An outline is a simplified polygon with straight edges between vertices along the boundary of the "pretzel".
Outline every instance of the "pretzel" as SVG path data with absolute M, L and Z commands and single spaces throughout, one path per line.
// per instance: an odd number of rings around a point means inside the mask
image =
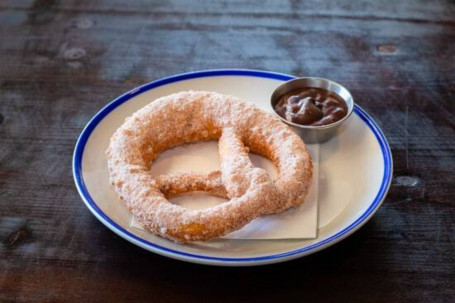
M 162 237 L 178 242 L 182 242 L 212 239 L 241 228 L 256 217 L 281 212 L 289 208 L 298 206 L 303 202 L 311 181 L 312 165 L 310 157 L 303 142 L 290 128 L 271 115 L 235 97 L 211 92 L 189 91 L 174 94 L 157 99 L 127 118 L 124 123 L 113 135 L 107 150 L 108 168 L 111 181 L 119 197 L 140 223 L 150 231 Z M 164 150 L 187 143 L 218 139 L 221 170 L 207 173 L 192 172 L 163 175 L 156 177 L 150 176 L 150 168 L 153 162 Z M 167 199 L 192 191 L 202 191 L 231 200 L 213 207 L 199 210 L 189 209 L 170 203 Z M 248 156 L 249 151 L 270 158 L 278 170 L 278 178 L 272 182 L 264 169 L 254 167 Z

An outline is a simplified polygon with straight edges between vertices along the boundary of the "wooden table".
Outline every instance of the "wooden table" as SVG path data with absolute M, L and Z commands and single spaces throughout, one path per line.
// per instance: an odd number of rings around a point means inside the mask
M 0 4 L 0 301 L 60 302 L 65 301 L 98 302 L 113 301 L 198 302 L 279 301 L 308 299 L 313 302 L 455 302 L 455 3 L 451 1 L 301 1 L 168 1 L 111 1 L 3 0 Z M 326 77 L 342 83 L 352 91 L 355 99 L 382 127 L 391 145 L 395 164 L 393 184 L 383 206 L 370 222 L 348 239 L 317 254 L 286 263 L 254 268 L 220 268 L 184 263 L 155 255 L 126 242 L 103 226 L 85 207 L 74 186 L 71 170 L 72 153 L 77 138 L 85 124 L 106 103 L 131 88 L 161 77 L 183 72 L 214 68 L 254 68 L 293 74 Z

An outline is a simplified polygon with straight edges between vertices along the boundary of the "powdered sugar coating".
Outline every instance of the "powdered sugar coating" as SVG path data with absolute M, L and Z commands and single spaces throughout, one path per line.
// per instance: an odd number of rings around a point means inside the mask
M 211 92 L 189 91 L 166 96 L 158 99 L 141 109 L 125 120 L 124 124 L 113 134 L 107 151 L 108 165 L 111 181 L 120 198 L 138 221 L 151 231 L 163 237 L 179 242 L 206 240 L 224 235 L 240 228 L 258 216 L 281 212 L 291 207 L 296 207 L 302 203 L 310 185 L 312 173 L 311 159 L 301 139 L 287 126 L 278 119 L 254 106 L 246 103 L 235 97 Z M 161 176 L 153 178 L 149 171 L 152 162 L 162 151 L 182 144 L 208 140 L 219 140 L 219 150 L 221 162 L 221 170 L 205 174 L 187 173 Z M 166 199 L 185 192 L 198 190 L 206 191 L 211 194 L 231 199 L 230 201 L 208 209 L 196 210 L 187 209 L 171 203 Z M 278 169 L 278 179 L 271 181 L 266 171 L 253 166 L 248 156 L 249 151 L 262 155 L 272 160 Z

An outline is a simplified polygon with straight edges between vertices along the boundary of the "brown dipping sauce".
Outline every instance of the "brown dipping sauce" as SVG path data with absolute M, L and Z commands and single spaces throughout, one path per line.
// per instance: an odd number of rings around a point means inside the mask
M 327 125 L 340 120 L 346 116 L 348 112 L 348 108 L 345 101 L 335 93 L 319 88 L 304 88 L 300 89 L 294 90 L 282 96 L 273 108 L 280 116 L 288 121 L 298 124 L 316 126 Z

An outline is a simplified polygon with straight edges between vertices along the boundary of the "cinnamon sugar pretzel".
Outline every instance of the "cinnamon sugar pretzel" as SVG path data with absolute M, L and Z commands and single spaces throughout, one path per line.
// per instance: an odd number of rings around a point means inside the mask
M 112 137 L 107 151 L 108 167 L 111 181 L 121 200 L 143 226 L 154 233 L 177 242 L 182 242 L 212 239 L 241 228 L 256 217 L 281 212 L 289 208 L 298 206 L 303 202 L 311 181 L 312 165 L 310 157 L 303 142 L 292 130 L 278 119 L 254 106 L 246 103 L 235 97 L 211 92 L 189 91 L 174 94 L 160 98 L 141 109 L 128 118 Z M 182 144 L 209 140 L 218 140 L 221 170 L 208 173 L 182 173 L 152 177 L 149 172 L 153 161 L 165 150 Z M 198 210 L 189 209 L 170 203 L 167 199 L 191 191 L 204 191 L 231 200 L 211 208 Z M 272 181 L 264 169 L 254 167 L 248 156 L 249 152 L 260 154 L 270 159 L 278 169 L 278 178 Z

